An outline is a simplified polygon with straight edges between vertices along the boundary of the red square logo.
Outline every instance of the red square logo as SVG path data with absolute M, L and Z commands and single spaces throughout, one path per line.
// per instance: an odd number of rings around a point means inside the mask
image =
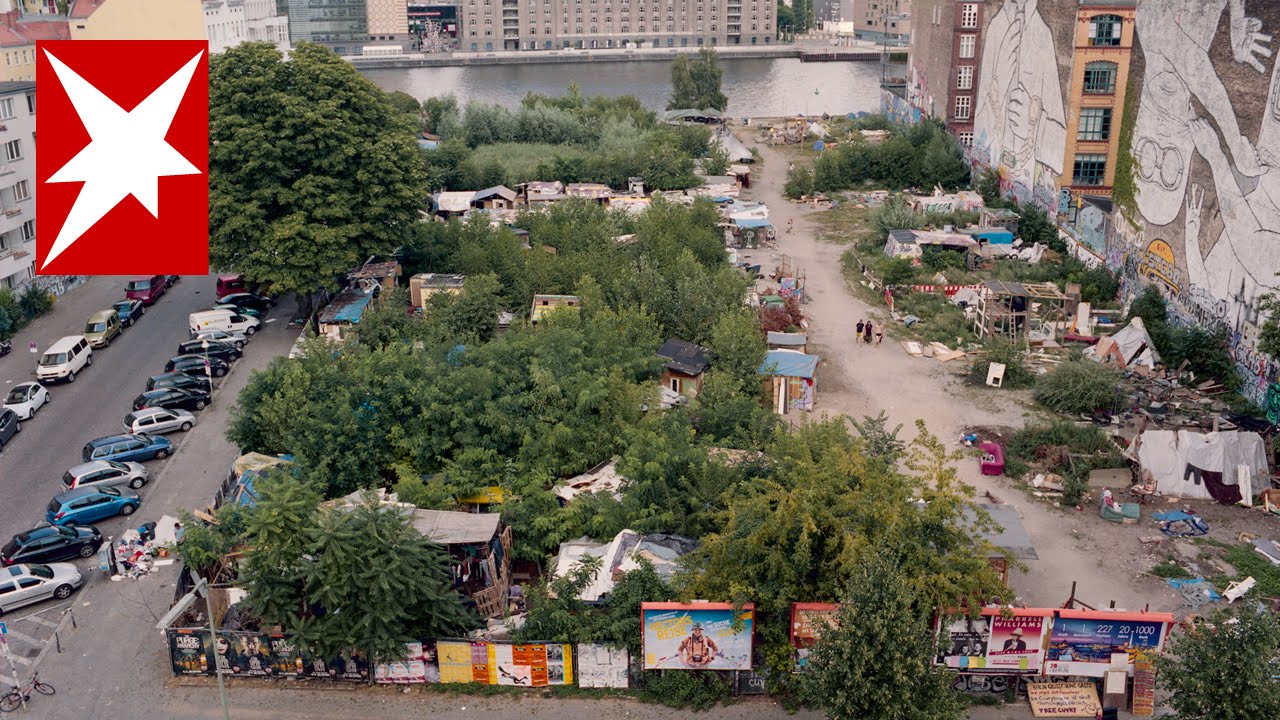
M 204 41 L 73 41 L 37 42 L 37 134 L 45 137 L 36 158 L 37 274 L 117 275 L 208 274 L 208 44 Z

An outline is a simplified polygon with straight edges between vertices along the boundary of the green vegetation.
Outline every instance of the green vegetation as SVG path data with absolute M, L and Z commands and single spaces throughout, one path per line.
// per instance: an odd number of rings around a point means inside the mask
M 902 331 L 905 336 L 925 342 L 941 342 L 954 349 L 958 337 L 967 342 L 973 340 L 972 326 L 965 319 L 964 311 L 940 293 L 916 292 L 907 291 L 895 294 L 895 311 L 903 317 L 914 315 L 921 320 L 908 328 L 903 326 Z
M 1280 716 L 1280 685 L 1275 678 L 1280 672 L 1276 651 L 1280 644 L 1280 621 L 1272 614 L 1258 610 L 1248 603 L 1237 603 L 1231 611 L 1214 610 L 1203 624 L 1175 636 L 1163 656 L 1157 659 L 1158 679 L 1162 689 L 1170 692 L 1167 702 L 1179 718 L 1191 720 L 1248 720 Z
M 1033 469 L 1062 476 L 1065 481 L 1064 503 L 1070 505 L 1078 504 L 1087 490 L 1087 480 L 1089 473 L 1096 469 L 1123 467 L 1124 461 L 1115 445 L 1101 429 L 1091 424 L 1081 424 L 1059 419 L 1053 419 L 1047 422 L 1030 424 L 1012 435 L 1005 450 L 1005 476 L 1017 479 L 1022 477 Z
M 967 378 L 968 383 L 976 385 L 985 385 L 988 375 L 990 363 L 1000 363 L 1006 365 L 1001 387 L 1011 389 L 1023 389 L 1036 384 L 1036 377 L 1026 366 L 1023 360 L 1022 348 L 1014 344 L 1004 337 L 993 337 L 988 339 L 980 356 L 971 366 Z
M 714 110 L 722 111 L 727 107 L 728 101 L 721 88 L 723 70 L 718 66 L 718 55 L 712 47 L 702 47 L 695 58 L 683 53 L 679 54 L 673 62 L 671 72 L 672 92 L 667 104 L 667 110 L 683 109 Z
M 1093 361 L 1081 359 L 1065 362 L 1037 379 L 1035 383 L 1035 399 L 1042 405 L 1054 411 L 1070 415 L 1086 414 L 1101 410 L 1110 412 L 1118 400 L 1121 374 L 1114 369 Z
M 1207 329 L 1199 326 L 1192 327 L 1176 326 L 1169 322 L 1166 303 L 1158 288 L 1149 284 L 1131 304 L 1127 320 L 1140 316 L 1163 363 L 1169 368 L 1178 369 L 1186 362 L 1186 370 L 1195 374 L 1199 380 L 1213 379 L 1232 389 L 1238 389 L 1241 381 L 1228 348 L 1226 328 Z
M 1137 218 L 1137 186 L 1135 177 L 1138 171 L 1137 162 L 1132 153 L 1134 131 L 1138 109 L 1138 95 L 1135 83 L 1128 83 L 1126 87 L 1122 121 L 1119 131 L 1119 142 L 1117 147 L 1115 176 L 1113 181 L 1112 198 L 1121 213 L 1134 229 L 1139 229 Z
M 26 286 L 16 297 L 9 288 L 0 288 L 0 340 L 7 340 L 37 317 L 48 311 L 53 305 L 54 300 L 51 294 L 38 288 L 34 282 Z
M 269 281 L 277 291 L 309 293 L 320 288 L 336 288 L 336 279 L 372 255 L 388 253 L 410 240 L 426 190 L 413 122 L 376 86 L 330 50 L 314 44 L 300 43 L 287 60 L 270 43 L 244 43 L 210 60 L 210 254 L 213 267 L 243 272 L 250 281 Z
M 848 189 L 871 186 L 898 189 L 916 187 L 930 190 L 936 185 L 948 189 L 954 189 L 969 183 L 969 170 L 959 145 L 937 121 L 929 120 L 915 126 L 895 128 L 888 139 L 878 144 L 867 143 L 858 135 L 820 154 L 813 166 L 814 191 L 827 193 Z M 789 177 L 789 182 L 797 177 L 800 169 L 796 168 Z M 788 191 L 788 197 L 800 197 Z
M 1156 565 L 1151 569 L 1150 573 L 1156 577 L 1168 579 L 1169 578 L 1182 579 L 1194 577 L 1193 575 L 1179 564 L 1171 560 L 1167 560 Z

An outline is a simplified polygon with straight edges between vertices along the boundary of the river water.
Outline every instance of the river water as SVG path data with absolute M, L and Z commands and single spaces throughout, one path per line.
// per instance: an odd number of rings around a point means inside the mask
M 635 95 L 649 108 L 663 110 L 670 91 L 670 63 L 658 61 L 634 61 L 531 65 L 503 65 L 366 70 L 365 75 L 387 91 L 404 91 L 419 99 L 452 93 L 464 104 L 471 99 L 515 108 L 527 92 L 562 95 L 570 83 L 577 83 L 585 95 Z M 722 90 L 729 99 L 728 116 L 763 116 L 841 114 L 879 109 L 880 63 L 861 61 L 802 63 L 796 58 L 719 60 L 723 70 Z

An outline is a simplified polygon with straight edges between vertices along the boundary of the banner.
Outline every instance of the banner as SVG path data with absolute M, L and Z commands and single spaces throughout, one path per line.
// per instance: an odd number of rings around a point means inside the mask
M 820 639 L 823 629 L 835 623 L 838 615 L 839 605 L 835 603 L 792 603 L 790 638 L 797 671 L 806 668 L 811 647 Z
M 357 650 L 353 649 L 331 661 L 331 676 L 338 680 L 353 681 L 368 681 L 370 673 L 369 663 L 365 655 Z
M 993 615 L 991 619 L 990 633 L 987 645 L 986 668 L 992 670 L 1009 670 L 1031 672 L 1039 672 L 1043 658 L 1043 638 L 1047 623 L 1044 616 L 1016 615 L 1012 617 Z
M 210 663 L 209 636 L 207 632 L 202 634 L 198 631 L 190 630 L 172 630 L 168 630 L 171 661 L 175 675 L 206 675 L 213 674 L 214 670 Z
M 572 684 L 572 650 L 570 645 L 560 644 L 521 644 L 493 643 L 491 655 L 494 662 L 490 663 L 491 674 L 496 671 L 496 678 L 491 677 L 491 682 L 495 680 L 498 685 L 525 687 L 539 687 Z
M 977 670 L 985 669 L 992 618 L 988 616 L 975 619 L 964 617 L 952 619 L 939 619 L 938 624 L 937 651 L 934 659 L 935 664 L 957 669 Z
M 1154 663 L 1151 658 L 1144 654 L 1136 660 L 1135 664 L 1131 710 L 1131 715 L 1143 717 L 1154 715 L 1156 682 L 1156 671 Z
M 1065 617 L 1069 611 L 1063 611 L 1053 625 L 1045 667 L 1045 674 L 1101 677 L 1108 669 L 1125 668 L 1133 663 L 1139 653 L 1160 654 L 1169 623 L 1162 621 L 1165 616 L 1126 620 L 1139 614 L 1134 614 L 1113 618 L 1092 616 L 1080 617 Z
M 577 683 L 580 687 L 611 688 L 629 688 L 629 654 L 625 648 L 612 648 L 602 644 L 580 643 L 577 647 Z
M 378 663 L 375 667 L 375 681 L 379 683 L 399 684 L 420 683 L 426 682 L 426 670 L 423 655 L 423 644 L 419 642 L 405 643 L 405 653 L 401 660 L 388 663 Z
M 437 653 L 441 683 L 469 683 L 492 684 L 490 678 L 491 650 L 488 642 L 450 641 L 438 641 L 437 646 Z
M 677 603 L 641 603 L 643 637 L 644 669 L 730 670 L 750 670 L 752 663 L 754 606 L 748 603 L 737 616 L 731 603 L 699 603 L 686 605 Z M 735 619 L 740 627 L 734 629 Z
M 1067 718 L 1083 717 L 1088 718 L 1095 718 L 1101 709 L 1096 687 L 1092 682 L 1039 682 L 1027 684 L 1028 696 L 1034 717 Z

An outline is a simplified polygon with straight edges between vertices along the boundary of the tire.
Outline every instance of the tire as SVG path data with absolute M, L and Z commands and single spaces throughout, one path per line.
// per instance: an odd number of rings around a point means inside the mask
M 203 410 L 207 405 L 206 401 L 202 400 L 197 400 L 195 404 L 196 411 Z
M 129 484 L 129 488 L 134 490 L 139 489 L 145 485 L 147 481 L 143 478 L 139 477 L 133 479 Z
M 12 691 L 0 698 L 0 712 L 12 712 L 22 705 L 22 697 L 16 692 Z
M 169 456 L 170 452 L 166 449 L 158 450 L 155 456 L 155 459 L 164 459 Z
M 76 372 L 72 371 L 68 373 L 67 380 L 68 383 L 74 383 L 75 381 L 75 373 Z
M 43 404 L 48 404 L 51 400 L 51 394 L 46 391 L 46 395 Z
M 64 600 L 71 596 L 75 589 L 70 584 L 64 584 L 57 587 L 53 593 L 53 597 L 58 600 Z
M 233 344 L 237 349 L 238 350 L 243 351 L 244 345 L 245 344 L 241 341 L 237 341 Z
M 256 327 L 250 327 L 245 329 L 245 331 L 246 337 L 251 336 L 256 332 Z
M 86 358 L 86 367 L 91 366 L 93 363 L 93 358 L 92 353 L 89 353 Z
M 218 368 L 213 374 L 214 377 L 222 377 L 228 372 L 224 369 Z
M 19 433 L 22 429 L 22 425 L 21 421 L 16 421 L 14 430 L 15 434 Z
M 136 508 L 133 504 L 126 504 L 122 506 L 120 511 L 120 515 L 125 516 L 132 515 Z
M 34 685 L 34 689 L 43 695 L 50 696 L 54 695 L 56 692 L 55 688 L 51 685 L 37 680 Z
M 88 558 L 93 556 L 97 551 L 90 545 L 84 545 L 78 553 L 79 557 L 84 558 Z
M 185 432 L 190 431 L 192 427 L 192 422 L 183 422 L 180 427 L 180 431 Z
M 140 305 L 139 314 L 140 315 L 145 315 L 146 311 L 146 306 L 145 304 L 141 306 Z

